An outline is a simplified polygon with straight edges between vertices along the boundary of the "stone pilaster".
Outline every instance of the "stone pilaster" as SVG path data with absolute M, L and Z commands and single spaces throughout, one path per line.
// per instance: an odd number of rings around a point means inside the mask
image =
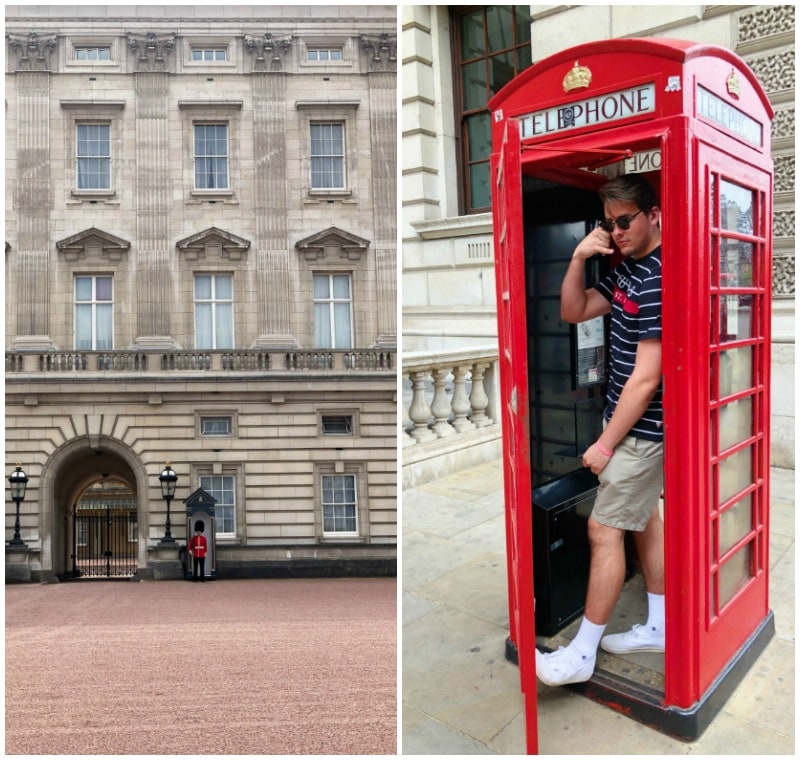
M 16 329 L 13 344 L 14 348 L 35 350 L 53 347 L 49 325 L 50 298 L 49 267 L 50 211 L 52 204 L 52 186 L 50 172 L 50 56 L 56 45 L 55 35 L 40 35 L 32 32 L 26 35 L 8 35 L 9 48 L 17 54 L 16 80 L 18 121 L 17 134 L 17 183 L 14 192 L 14 203 L 18 220 L 18 243 L 11 276 L 16 279 L 9 291 L 16 300 Z
M 136 345 L 149 348 L 174 347 L 170 321 L 173 306 L 173 258 L 169 235 L 169 219 L 170 199 L 168 112 L 169 83 L 167 70 L 167 57 L 174 47 L 174 35 L 128 35 L 128 46 L 136 55 L 135 91 L 136 95 L 136 232 L 137 246 L 135 264 L 136 289 L 138 297 Z
M 269 33 L 262 36 L 246 38 L 246 47 L 253 57 L 252 90 L 253 98 L 254 186 L 255 227 L 255 259 L 258 299 L 258 335 L 254 345 L 266 348 L 297 347 L 291 328 L 290 252 L 287 218 L 288 198 L 286 168 L 286 121 L 284 109 L 275 105 L 285 103 L 287 75 L 283 71 L 283 57 L 292 41 L 289 36 L 275 40 Z
M 386 34 L 361 36 L 361 48 L 366 52 L 370 103 L 370 124 L 373 212 L 375 236 L 374 241 L 378 312 L 376 346 L 392 348 L 397 345 L 397 312 L 396 183 L 397 162 L 396 105 L 396 37 Z

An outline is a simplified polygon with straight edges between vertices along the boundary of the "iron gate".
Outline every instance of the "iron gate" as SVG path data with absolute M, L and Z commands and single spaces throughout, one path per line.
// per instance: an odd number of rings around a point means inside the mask
M 121 577 L 134 575 L 137 569 L 138 545 L 138 534 L 137 513 L 133 511 L 107 508 L 101 510 L 77 511 L 73 514 L 73 565 L 72 574 L 73 578 L 86 577 Z

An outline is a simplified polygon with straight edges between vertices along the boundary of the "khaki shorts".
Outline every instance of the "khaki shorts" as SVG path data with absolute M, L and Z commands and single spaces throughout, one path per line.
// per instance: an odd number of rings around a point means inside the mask
M 627 435 L 616 448 L 612 457 L 598 477 L 600 482 L 591 516 L 598 522 L 609 527 L 627 530 L 643 531 L 653 512 L 658 506 L 663 487 L 663 442 L 656 442 Z

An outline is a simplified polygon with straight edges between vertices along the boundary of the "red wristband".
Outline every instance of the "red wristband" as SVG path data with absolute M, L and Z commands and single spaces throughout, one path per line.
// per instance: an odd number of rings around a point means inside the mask
M 596 442 L 596 445 L 601 454 L 605 456 L 610 458 L 613 454 L 613 450 L 609 452 L 609 451 L 604 448 L 599 442 Z

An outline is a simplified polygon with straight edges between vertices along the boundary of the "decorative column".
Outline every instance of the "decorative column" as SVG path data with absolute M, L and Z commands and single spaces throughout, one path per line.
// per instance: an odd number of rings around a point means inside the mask
M 169 78 L 167 60 L 175 46 L 175 34 L 138 34 L 128 33 L 128 47 L 135 55 L 136 131 L 136 258 L 134 264 L 138 298 L 136 347 L 157 349 L 172 348 L 176 345 L 171 335 L 171 316 L 173 299 L 173 259 L 169 236 L 169 219 L 170 197 L 168 112 L 169 98 Z
M 18 248 L 12 276 L 16 277 L 16 284 L 6 290 L 16 298 L 16 323 L 12 345 L 15 349 L 34 350 L 54 348 L 49 332 L 50 285 L 49 280 L 50 238 L 50 211 L 52 207 L 52 185 L 50 175 L 50 57 L 57 44 L 56 34 L 44 35 L 31 32 L 26 35 L 7 34 L 9 46 L 17 55 L 17 67 L 15 73 L 17 80 L 17 171 L 14 201 L 18 222 Z
M 297 348 L 297 343 L 291 331 L 290 253 L 287 222 L 286 135 L 285 103 L 287 74 L 284 70 L 284 58 L 291 45 L 291 35 L 276 36 L 266 33 L 259 36 L 245 35 L 245 48 L 253 58 L 252 81 L 253 107 L 255 246 L 255 273 L 258 295 L 258 336 L 254 345 L 265 348 Z
M 365 55 L 369 86 L 373 214 L 375 235 L 374 243 L 376 272 L 378 313 L 377 318 L 378 336 L 375 347 L 392 349 L 397 347 L 397 255 L 396 244 L 397 160 L 396 107 L 397 69 L 396 36 L 384 33 L 377 35 L 360 35 L 361 48 Z

